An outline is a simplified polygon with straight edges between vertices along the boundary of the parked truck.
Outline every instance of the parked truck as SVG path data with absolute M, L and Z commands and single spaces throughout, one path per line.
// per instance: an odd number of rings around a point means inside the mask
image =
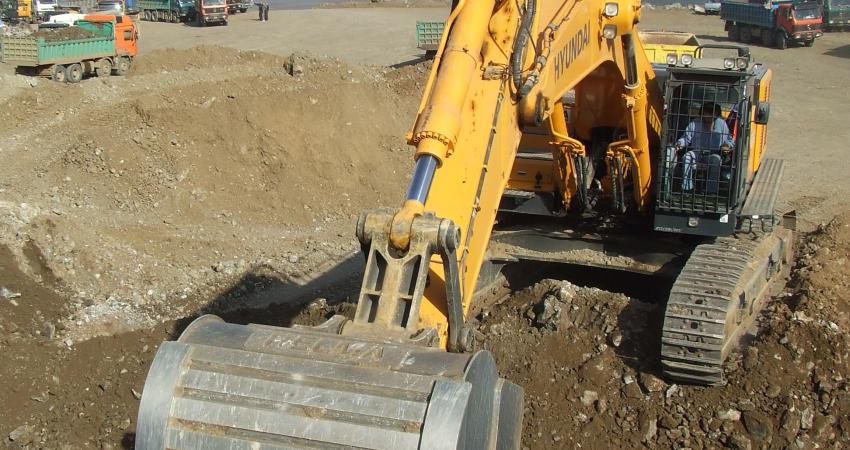
M 96 11 L 100 13 L 117 15 L 126 15 L 131 16 L 133 20 L 138 20 L 139 8 L 136 0 L 99 0 L 96 7 Z
M 821 0 L 823 9 L 823 22 L 825 31 L 845 31 L 850 30 L 850 0 Z
M 820 5 L 813 1 L 802 2 L 792 1 L 768 1 L 764 3 L 749 3 L 737 1 L 724 1 L 721 6 L 721 19 L 725 21 L 725 28 L 731 41 L 739 41 L 744 43 L 759 42 L 765 45 L 772 45 L 780 49 L 785 49 L 789 43 L 803 44 L 807 46 L 812 46 L 815 39 L 822 36 L 822 15 Z
M 226 25 L 228 24 L 228 11 L 226 0 L 194 0 L 194 18 L 199 26 L 205 26 L 212 23 L 216 23 Z
M 426 57 L 431 58 L 435 56 L 444 30 L 444 21 L 416 21 L 416 40 L 417 48 L 425 51 Z
M 229 14 L 244 13 L 252 6 L 252 2 L 247 0 L 227 0 L 228 12 Z
M 101 78 L 112 74 L 122 76 L 128 71 L 137 52 L 137 43 L 138 35 L 136 26 L 128 16 L 96 15 L 88 15 L 73 26 L 44 31 L 24 36 L 3 36 L 2 55 L 3 61 L 14 66 L 19 70 L 27 70 L 36 75 L 46 75 L 59 82 L 78 83 L 87 74 L 95 74 Z
M 189 20 L 194 14 L 194 6 L 195 4 L 193 0 L 138 0 L 141 20 L 152 21 L 162 21 L 175 23 Z
M 57 5 L 58 9 L 67 12 L 86 12 L 84 13 L 92 12 L 97 9 L 98 0 L 58 0 Z

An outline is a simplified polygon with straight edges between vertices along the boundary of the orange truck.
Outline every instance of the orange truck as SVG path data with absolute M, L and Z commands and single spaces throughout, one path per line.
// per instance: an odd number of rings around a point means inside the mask
M 137 52 L 138 29 L 128 15 L 118 15 L 95 14 L 87 15 L 72 26 L 52 29 L 41 29 L 36 33 L 24 36 L 8 36 L 3 38 L 2 59 L 5 63 L 14 65 L 17 70 L 33 72 L 37 75 L 46 75 L 56 81 L 74 83 L 80 82 L 85 75 L 92 74 L 102 77 L 113 75 L 123 76 L 129 69 Z

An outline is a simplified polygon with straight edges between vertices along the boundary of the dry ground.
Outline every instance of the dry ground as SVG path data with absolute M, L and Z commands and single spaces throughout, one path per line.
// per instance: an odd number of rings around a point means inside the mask
M 0 299 L 0 349 L 9 361 L 0 370 L 0 379 L 15 381 L 1 391 L 0 438 L 17 437 L 5 444 L 35 448 L 112 448 L 132 445 L 138 394 L 157 343 L 179 332 L 183 318 L 208 309 L 217 312 L 321 296 L 344 302 L 358 285 L 359 262 L 352 230 L 357 213 L 377 205 L 396 205 L 406 184 L 411 156 L 402 139 L 415 110 L 428 65 L 413 65 L 394 70 L 378 66 L 416 61 L 413 22 L 445 16 L 445 9 L 370 9 L 273 11 L 272 23 L 256 23 L 253 14 L 235 16 L 228 27 L 199 28 L 172 24 L 142 23 L 142 53 L 130 77 L 87 80 L 75 87 L 12 75 L 9 67 L 0 70 L 0 285 L 21 296 Z M 751 424 L 708 420 L 720 409 L 753 410 L 768 416 L 772 447 L 786 443 L 847 445 L 847 305 L 831 299 L 846 299 L 847 278 L 841 269 L 850 245 L 845 218 L 812 236 L 786 300 L 774 302 L 751 373 L 787 371 L 780 380 L 783 396 L 768 396 L 768 379 L 739 370 L 727 390 L 685 390 L 667 397 L 622 381 L 655 370 L 630 361 L 634 356 L 598 345 L 617 330 L 640 337 L 642 327 L 616 320 L 637 312 L 658 318 L 658 306 L 645 305 L 621 295 L 547 282 L 528 288 L 480 319 L 505 374 L 528 388 L 526 444 L 533 448 L 573 447 L 573 441 L 606 447 L 640 445 L 653 421 L 660 430 L 648 441 L 663 446 L 759 445 Z M 847 210 L 850 184 L 842 154 L 850 100 L 843 85 L 850 66 L 845 34 L 830 34 L 811 47 L 781 51 L 753 46 L 755 58 L 776 70 L 769 142 L 770 155 L 790 160 L 783 195 L 810 230 Z M 584 311 L 601 304 L 604 310 L 574 322 L 587 328 L 580 334 L 539 332 L 524 317 L 526 309 L 562 286 L 571 294 L 558 300 Z M 719 19 L 658 10 L 647 12 L 643 29 L 693 30 L 708 42 L 723 33 Z M 299 316 L 296 304 L 267 311 L 232 313 L 229 319 L 284 325 Z M 575 352 L 556 352 L 547 360 L 511 357 L 537 353 L 543 342 L 559 349 L 575 345 Z M 604 376 L 587 385 L 588 357 L 604 361 Z M 579 402 L 586 389 L 607 400 L 605 408 Z M 785 410 L 812 413 L 812 425 L 801 429 L 796 414 L 783 419 Z M 637 347 L 638 355 L 650 359 L 653 349 Z M 550 392 L 548 379 L 562 386 Z M 318 56 L 289 55 L 302 50 Z M 662 403 L 677 412 L 663 414 Z M 602 432 L 612 440 L 594 441 Z

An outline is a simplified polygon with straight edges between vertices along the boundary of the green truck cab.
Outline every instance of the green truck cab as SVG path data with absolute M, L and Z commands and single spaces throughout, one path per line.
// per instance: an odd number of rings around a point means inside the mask
M 140 11 L 141 20 L 150 21 L 159 21 L 176 23 L 188 21 L 194 14 L 195 1 L 191 0 L 139 0 L 138 3 Z
M 846 31 L 850 30 L 850 0 L 821 0 L 823 11 L 823 22 L 825 31 Z

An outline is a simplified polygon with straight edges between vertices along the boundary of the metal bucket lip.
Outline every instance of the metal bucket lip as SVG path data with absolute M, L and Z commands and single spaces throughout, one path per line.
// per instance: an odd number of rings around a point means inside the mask
M 216 315 L 212 314 L 204 314 L 193 320 L 181 333 L 176 342 L 183 342 L 185 337 L 191 336 L 196 329 L 199 328 L 208 323 L 217 322 L 225 322 L 222 318 Z

